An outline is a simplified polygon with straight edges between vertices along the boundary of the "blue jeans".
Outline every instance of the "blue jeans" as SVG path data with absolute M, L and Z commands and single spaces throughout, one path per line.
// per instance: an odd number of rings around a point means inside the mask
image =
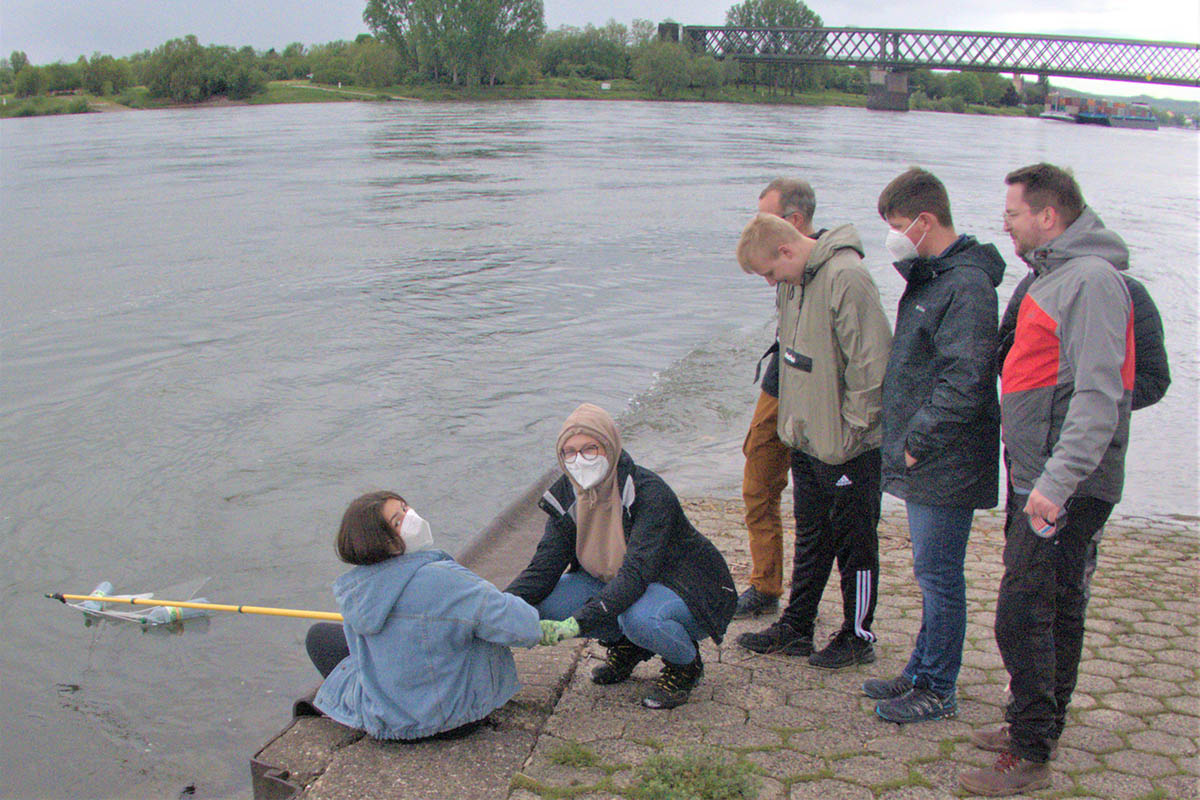
M 945 696 L 954 690 L 961 665 L 966 623 L 964 559 L 974 513 L 972 508 L 932 506 L 908 502 L 906 506 L 914 561 L 914 574 L 922 593 L 923 607 L 922 622 L 913 652 L 903 672 L 915 685 Z
M 637 645 L 658 654 L 666 661 L 677 665 L 690 664 L 698 654 L 694 643 L 708 636 L 700 627 L 682 599 L 677 593 L 661 583 L 650 583 L 642 596 L 607 626 L 595 631 L 595 636 L 601 643 L 612 644 L 624 636 Z M 564 573 L 550 595 L 536 607 L 541 619 L 561 620 L 574 615 L 588 601 L 604 588 L 605 583 L 585 572 Z

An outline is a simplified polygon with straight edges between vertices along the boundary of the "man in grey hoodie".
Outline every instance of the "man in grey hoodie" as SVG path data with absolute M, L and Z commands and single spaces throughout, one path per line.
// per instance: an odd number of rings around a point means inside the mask
M 1013 343 L 1004 362 L 1001 379 L 1002 437 L 1010 459 L 1010 477 L 1020 512 L 1010 514 L 995 621 L 996 640 L 1011 680 L 1012 699 L 1005 714 L 1008 725 L 998 730 L 974 732 L 970 738 L 977 747 L 1002 753 L 992 767 L 962 774 L 960 784 L 969 792 L 991 796 L 1023 794 L 1052 784 L 1047 762 L 1055 754 L 1076 680 L 1082 645 L 1086 604 L 1085 564 L 1088 547 L 1121 497 L 1134 376 L 1134 342 L 1131 297 L 1119 271 L 1128 268 L 1128 251 L 1121 237 L 1109 230 L 1086 204 L 1072 175 L 1044 162 L 1009 173 L 1004 223 L 1017 252 L 1037 274 L 1020 305 Z

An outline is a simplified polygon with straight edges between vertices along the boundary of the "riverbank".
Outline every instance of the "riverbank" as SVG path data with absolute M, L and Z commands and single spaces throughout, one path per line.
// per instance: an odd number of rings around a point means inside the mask
M 220 96 L 196 104 L 183 104 L 149 97 L 144 87 L 136 87 L 117 96 L 105 97 L 83 93 L 18 99 L 13 94 L 0 96 L 0 118 L 133 110 L 152 110 L 166 108 L 203 108 L 294 103 L 426 101 L 491 101 L 549 99 L 580 100 L 633 100 L 667 102 L 709 102 L 756 105 L 826 106 L 865 107 L 867 96 L 831 90 L 790 94 L 782 90 L 773 92 L 766 89 L 732 85 L 710 90 L 685 89 L 668 96 L 659 96 L 629 80 L 602 81 L 579 78 L 548 78 L 523 86 L 455 87 L 438 84 L 417 84 L 381 88 L 316 84 L 306 80 L 270 81 L 266 92 L 245 100 L 233 100 Z M 1009 116 L 1026 116 L 1024 107 L 1003 108 L 961 103 L 954 107 L 919 109 L 961 113 Z
M 994 757 L 967 742 L 969 730 L 1002 724 L 1006 675 L 991 633 L 1003 545 L 1002 512 L 983 512 L 976 516 L 966 567 L 969 617 L 957 719 L 901 727 L 880 721 L 858 687 L 865 678 L 896 675 L 905 664 L 920 623 L 921 600 L 911 576 L 911 557 L 902 510 L 893 508 L 880 521 L 880 599 L 876 616 L 878 663 L 834 672 L 813 669 L 798 658 L 753 655 L 734 644 L 738 633 L 768 625 L 770 618 L 734 622 L 722 646 L 704 642 L 705 675 L 688 704 L 667 712 L 644 710 L 637 700 L 658 672 L 658 660 L 640 666 L 627 684 L 600 688 L 588 679 L 603 652 L 595 643 L 581 642 L 516 652 L 524 689 L 492 718 L 493 725 L 463 740 L 409 745 L 375 742 L 321 717 L 302 717 L 258 755 L 260 763 L 282 770 L 255 786 L 259 797 L 281 797 L 289 784 L 305 800 L 375 796 L 431 800 L 467 797 L 536 800 L 552 798 L 883 798 L 887 800 L 955 797 L 959 772 L 990 764 Z M 1195 798 L 1200 777 L 1200 732 L 1197 577 L 1200 572 L 1200 531 L 1196 518 L 1114 518 L 1107 527 L 1094 584 L 1080 675 L 1051 790 L 1038 796 L 1126 798 Z M 725 553 L 739 587 L 746 586 L 749 557 L 740 501 L 695 497 L 684 502 L 690 519 Z M 514 508 L 503 527 L 508 563 L 491 562 L 479 570 L 500 585 L 528 556 L 537 537 L 537 516 Z M 822 640 L 842 617 L 835 578 L 822 601 L 816 637 Z

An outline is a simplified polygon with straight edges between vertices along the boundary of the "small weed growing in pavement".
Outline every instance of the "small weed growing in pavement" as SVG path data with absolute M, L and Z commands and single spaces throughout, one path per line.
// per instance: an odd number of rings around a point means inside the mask
M 733 764 L 692 753 L 681 756 L 656 755 L 647 760 L 638 770 L 634 781 L 630 786 L 630 796 L 639 800 L 733 800 L 757 797 L 758 781 L 745 761 Z
M 559 765 L 578 768 L 595 766 L 599 758 L 587 748 L 573 741 L 568 741 L 550 751 L 547 757 L 550 762 Z

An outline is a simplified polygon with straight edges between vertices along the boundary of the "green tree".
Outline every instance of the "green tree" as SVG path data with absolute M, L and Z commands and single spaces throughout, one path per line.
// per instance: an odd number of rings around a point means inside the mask
M 582 30 L 576 28 L 564 27 L 543 36 L 539 46 L 539 63 L 546 74 L 564 77 L 574 75 L 596 79 L 606 79 L 624 77 L 628 74 L 629 52 L 625 43 L 617 41 L 619 33 L 607 27 L 601 30 L 589 25 Z
M 14 81 L 14 92 L 17 97 L 29 97 L 41 94 L 45 91 L 45 81 L 42 69 L 31 65 L 27 64 L 16 73 Z
M 1004 99 L 1008 90 L 1012 88 L 1011 81 L 995 73 L 975 73 L 980 80 L 983 102 L 990 106 L 999 106 L 1004 104 Z
M 638 18 L 634 18 L 630 27 L 629 36 L 629 44 L 634 47 L 638 47 L 652 42 L 657 36 L 657 29 L 655 25 L 651 20 Z
M 24 51 L 13 50 L 9 58 L 9 62 L 15 74 L 19 73 L 27 66 L 29 66 L 29 60 Z
M 183 38 L 168 41 L 147 56 L 144 62 L 138 64 L 138 71 L 152 96 L 169 98 L 177 102 L 199 102 L 216 95 L 224 95 L 234 99 L 245 99 L 266 89 L 266 77 L 258 67 L 257 57 L 252 48 L 244 48 L 239 51 L 232 48 L 215 46 L 203 47 L 193 34 Z
M 644 45 L 634 57 L 632 67 L 634 78 L 639 84 L 653 91 L 656 96 L 669 96 L 688 84 L 688 54 L 684 47 L 676 43 L 661 41 Z
M 725 82 L 726 73 L 723 65 L 710 55 L 692 56 L 687 66 L 688 82 L 691 87 L 700 89 L 702 97 L 707 97 L 709 93 L 721 87 Z
M 403 72 L 401 56 L 397 49 L 371 38 L 361 41 L 357 40 L 352 49 L 351 58 L 355 75 L 355 83 L 366 86 L 379 87 L 391 86 L 399 82 Z
M 45 75 L 45 90 L 49 92 L 68 91 L 80 88 L 81 82 L 81 76 L 76 64 L 72 65 L 59 61 L 44 67 L 43 71 Z
M 97 52 L 80 67 L 83 90 L 96 95 L 107 95 L 122 91 L 132 85 L 132 71 L 127 61 Z
M 207 55 L 194 34 L 180 39 L 172 39 L 155 49 L 146 64 L 144 81 L 151 96 L 169 98 L 178 102 L 197 102 L 208 98 L 211 94 L 206 82 L 207 64 Z
M 334 85 L 342 83 L 353 83 L 354 79 L 353 67 L 350 54 L 350 47 L 345 41 L 337 41 L 311 47 L 308 57 L 308 63 L 314 82 Z
M 530 54 L 545 31 L 543 0 L 368 0 L 363 19 L 375 35 L 397 47 L 413 60 L 422 73 L 436 80 L 447 78 L 455 85 L 483 81 L 494 84 L 506 67 L 516 59 Z
M 726 26 L 761 28 L 818 28 L 824 25 L 822 18 L 800 0 L 745 0 L 729 8 L 726 14 Z M 749 68 L 749 77 L 756 84 L 760 82 L 768 83 L 776 92 L 786 78 L 791 92 L 798 86 L 807 89 L 821 88 L 824 84 L 824 74 L 819 67 L 756 65 Z M 776 32 L 764 38 L 763 46 L 767 51 L 778 54 L 807 54 L 823 52 L 823 37 L 817 34 Z
M 944 74 L 934 73 L 927 69 L 913 70 L 909 75 L 909 87 L 915 91 L 921 91 L 929 98 L 935 100 L 946 96 L 948 92 L 947 78 Z
M 738 27 L 777 27 L 784 28 L 823 27 L 822 18 L 810 9 L 800 0 L 744 0 L 742 2 L 729 8 L 726 14 L 726 25 Z
M 972 72 L 959 72 L 950 76 L 947 81 L 948 95 L 961 98 L 964 103 L 975 104 L 983 102 L 983 89 L 978 75 Z

